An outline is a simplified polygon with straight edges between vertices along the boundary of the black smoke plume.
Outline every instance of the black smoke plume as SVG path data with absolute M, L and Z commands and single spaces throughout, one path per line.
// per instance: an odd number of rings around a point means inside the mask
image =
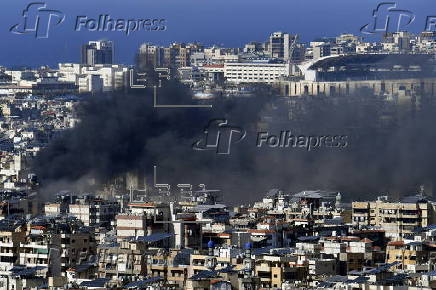
M 259 113 L 272 96 L 257 95 L 252 98 L 226 99 L 213 100 L 208 103 L 213 108 L 154 108 L 153 90 L 131 90 L 127 92 L 121 91 L 84 97 L 76 109 L 80 121 L 75 128 L 66 131 L 51 141 L 48 147 L 41 151 L 32 166 L 39 178 L 43 192 L 51 194 L 58 190 L 64 189 L 87 190 L 91 179 L 98 185 L 106 184 L 129 172 L 138 172 L 147 176 L 147 181 L 152 185 L 153 165 L 157 166 L 162 174 L 160 183 L 203 183 L 220 186 L 221 182 L 214 177 L 216 171 L 227 170 L 230 176 L 233 169 L 239 170 L 247 164 L 247 155 L 239 156 L 235 155 L 222 157 L 210 152 L 197 152 L 193 150 L 192 145 L 196 139 L 202 138 L 203 130 L 211 119 L 227 119 L 230 123 L 249 128 L 255 128 L 259 117 Z M 159 105 L 166 104 L 197 105 L 202 103 L 192 98 L 192 93 L 176 82 L 169 82 L 163 87 L 158 89 L 157 101 Z
M 214 108 L 153 108 L 152 91 L 132 90 L 128 92 L 117 92 L 84 98 L 77 109 L 81 122 L 73 129 L 66 131 L 39 154 L 34 166 L 43 188 L 59 182 L 63 184 L 72 183 L 91 176 L 100 184 L 104 184 L 121 175 L 134 170 L 144 172 L 151 184 L 153 166 L 157 165 L 160 173 L 158 183 L 187 183 L 194 184 L 205 183 L 210 188 L 222 188 L 226 202 L 245 203 L 257 200 L 270 188 L 281 188 L 287 192 L 305 189 L 327 189 L 343 191 L 351 199 L 367 199 L 381 193 L 394 194 L 414 194 L 419 185 L 432 183 L 435 179 L 436 149 L 436 133 L 434 126 L 436 119 L 436 107 L 430 97 L 423 96 L 402 105 L 396 101 L 362 90 L 352 95 L 335 97 L 321 97 L 282 98 L 262 91 L 255 96 L 229 99 L 222 97 L 208 102 Z M 203 137 L 203 129 L 211 119 L 228 119 L 229 124 L 247 130 L 246 138 L 231 147 L 231 154 L 217 154 L 213 151 L 194 151 L 191 144 Z M 305 146 L 289 147 L 257 146 L 259 132 L 267 132 L 271 135 L 277 135 L 288 129 L 295 135 L 310 136 L 347 136 L 347 145 L 339 148 L 322 147 L 309 150 Z M 194 104 L 191 94 L 179 84 L 173 82 L 158 90 L 159 104 Z

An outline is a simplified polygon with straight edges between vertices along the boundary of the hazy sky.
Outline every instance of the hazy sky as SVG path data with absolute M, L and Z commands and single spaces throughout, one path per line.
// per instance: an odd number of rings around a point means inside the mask
M 272 31 L 282 31 L 299 34 L 303 41 L 309 41 L 316 37 L 335 36 L 341 33 L 351 33 L 359 35 L 361 26 L 371 21 L 372 10 L 382 1 L 364 0 L 152 0 L 77 0 L 71 1 L 57 0 L 45 1 L 47 8 L 61 11 L 65 16 L 64 22 L 57 26 L 52 26 L 47 39 L 37 39 L 31 34 L 21 35 L 13 34 L 9 30 L 13 25 L 22 22 L 22 12 L 30 2 L 19 0 L 2 0 L 3 9 L 0 10 L 0 66 L 26 65 L 31 66 L 44 64 L 55 65 L 59 62 L 78 62 L 80 58 L 80 45 L 87 41 L 104 38 L 114 40 L 116 47 L 116 63 L 132 63 L 134 54 L 141 43 L 146 42 L 165 45 L 172 42 L 190 42 L 197 41 L 207 45 L 219 44 L 238 48 L 251 41 L 264 41 Z M 96 19 L 102 14 L 107 14 L 114 19 L 133 19 L 166 18 L 167 31 L 139 31 L 127 36 L 121 32 L 79 32 L 74 30 L 77 16 L 85 16 Z M 436 15 L 436 6 L 433 0 L 409 0 L 405 1 L 396 1 L 398 8 L 413 11 L 417 18 L 407 29 L 414 32 L 424 30 L 426 17 L 430 15 Z

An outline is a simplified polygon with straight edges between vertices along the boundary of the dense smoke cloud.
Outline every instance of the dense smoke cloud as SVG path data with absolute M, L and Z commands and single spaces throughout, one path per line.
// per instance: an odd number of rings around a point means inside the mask
M 281 188 L 287 192 L 305 189 L 326 189 L 343 191 L 347 197 L 366 199 L 381 193 L 413 193 L 420 184 L 427 184 L 436 179 L 434 170 L 436 135 L 433 125 L 436 120 L 436 107 L 425 98 L 420 98 L 420 109 L 416 110 L 416 101 L 401 105 L 394 100 L 388 100 L 364 90 L 348 96 L 334 97 L 308 97 L 292 99 L 266 95 L 264 91 L 253 97 L 229 99 L 219 98 L 210 102 L 214 108 L 153 108 L 151 92 L 137 91 L 117 92 L 87 98 L 79 104 L 78 112 L 82 122 L 53 141 L 50 146 L 39 154 L 34 167 L 44 189 L 62 181 L 66 184 L 92 176 L 100 183 L 107 183 L 112 179 L 131 171 L 144 172 L 151 186 L 153 165 L 157 165 L 159 170 L 158 183 L 187 183 L 194 184 L 205 183 L 210 188 L 222 188 L 226 202 L 244 203 L 256 200 L 270 188 Z M 194 151 L 191 144 L 204 137 L 203 130 L 209 121 L 216 118 L 227 119 L 231 125 L 243 128 L 248 134 L 241 142 L 232 145 L 230 154 L 217 154 L 213 151 Z M 346 136 L 347 144 L 342 147 L 321 147 L 308 150 L 304 147 L 257 146 L 259 132 L 278 135 L 287 129 L 295 135 L 312 136 Z M 175 82 L 159 90 L 159 104 L 186 104 L 194 102 L 188 92 Z
M 153 108 L 153 94 L 151 90 L 132 90 L 128 92 L 117 92 L 85 97 L 78 106 L 77 111 L 80 122 L 74 129 L 68 130 L 51 142 L 49 146 L 40 152 L 34 163 L 34 169 L 38 176 L 44 192 L 52 192 L 74 186 L 84 191 L 91 178 L 98 184 L 105 184 L 111 182 L 116 178 L 130 172 L 145 174 L 151 186 L 153 165 L 157 165 L 162 173 L 160 183 L 207 183 L 214 179 L 214 185 L 220 186 L 221 182 L 212 177 L 217 170 L 226 170 L 226 167 L 238 169 L 246 162 L 240 160 L 247 157 L 229 156 L 221 158 L 212 152 L 197 152 L 192 149 L 192 145 L 196 138 L 201 138 L 205 127 L 211 119 L 227 119 L 234 124 L 251 127 L 255 127 L 260 111 L 268 101 L 268 96 L 256 96 L 251 99 L 217 100 L 209 102 L 214 108 Z M 158 91 L 158 104 L 199 104 L 192 98 L 192 94 L 176 82 L 170 82 Z M 228 175 L 234 174 L 229 170 Z
M 271 165 L 274 159 L 287 174 L 282 176 L 289 178 L 289 183 L 296 189 L 312 188 L 316 187 L 347 191 L 353 199 L 369 199 L 381 193 L 389 194 L 395 197 L 406 194 L 415 194 L 420 185 L 427 185 L 427 192 L 431 194 L 429 185 L 435 180 L 434 166 L 436 135 L 432 124 L 436 121 L 436 107 L 423 99 L 420 110 L 416 111 L 417 105 L 413 100 L 404 104 L 400 104 L 394 100 L 387 100 L 383 97 L 373 95 L 370 91 L 362 90 L 355 94 L 336 98 L 316 97 L 307 97 L 303 100 L 295 101 L 292 106 L 293 117 L 291 122 L 273 122 L 272 127 L 275 132 L 287 128 L 293 130 L 296 135 L 301 134 L 308 136 L 347 136 L 347 147 L 316 148 L 308 151 L 303 148 L 282 148 L 269 153 L 268 159 Z M 261 156 L 260 163 L 268 162 Z

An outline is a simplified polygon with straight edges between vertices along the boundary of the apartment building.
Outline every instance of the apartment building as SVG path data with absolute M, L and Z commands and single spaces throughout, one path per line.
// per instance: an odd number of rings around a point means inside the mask
M 63 214 L 67 212 L 67 205 L 62 203 L 45 203 L 44 206 L 44 213 L 48 216 L 55 216 Z
M 163 255 L 162 253 L 158 251 L 148 256 L 148 260 L 152 263 L 148 263 L 147 271 L 147 275 L 153 277 L 162 273 L 161 271 L 164 264 L 166 271 L 162 277 L 166 277 L 166 279 L 171 286 L 183 288 L 186 286 L 186 282 L 189 277 L 189 264 L 191 251 L 187 250 L 171 250 L 171 249 Z
M 28 223 L 24 239 L 20 239 L 18 251 L 20 256 L 16 264 L 25 265 L 31 267 L 41 266 L 49 268 L 53 276 L 57 277 L 70 268 L 75 267 L 84 263 L 93 255 L 95 255 L 95 242 L 93 234 L 85 229 L 81 228 L 81 224 L 76 221 L 70 219 L 65 220 L 61 219 L 57 221 L 48 219 L 38 220 Z
M 146 275 L 150 277 L 160 277 L 166 280 L 171 287 L 186 288 L 186 282 L 189 277 L 189 269 L 190 267 L 189 262 L 190 252 L 169 249 L 166 251 L 155 249 L 149 249 L 147 256 L 147 271 Z
M 337 263 L 336 259 L 324 259 L 321 258 L 317 259 L 310 259 L 309 262 L 309 274 L 312 275 L 316 276 L 327 275 L 336 275 L 337 273 Z
M 389 263 L 398 262 L 397 269 L 402 270 L 408 270 L 414 272 L 428 272 L 430 269 L 429 265 L 426 263 L 428 259 L 430 252 L 426 248 L 424 243 L 415 241 L 407 242 L 401 240 L 399 241 L 392 241 L 387 244 L 386 255 L 386 262 Z
M 77 199 L 74 204 L 69 204 L 69 215 L 76 218 L 80 220 L 87 226 L 94 226 L 100 224 L 110 224 L 119 210 L 119 205 L 117 202 L 105 200 L 97 197 L 91 196 L 84 196 Z
M 386 233 L 386 237 L 400 238 L 412 233 L 415 228 L 420 227 L 424 227 L 435 223 L 434 207 L 432 203 L 424 199 L 419 199 L 419 198 L 409 202 L 389 202 L 387 197 L 379 197 L 378 200 L 369 202 L 352 202 L 352 223 L 356 226 L 374 226 L 382 228 Z
M 147 228 L 147 219 L 146 215 L 121 214 L 116 216 L 116 233 L 118 239 L 123 239 L 127 237 L 134 237 L 145 236 L 149 234 Z
M 210 268 L 211 260 L 212 258 L 214 261 L 216 269 L 220 269 L 228 267 L 227 266 L 232 264 L 231 257 L 227 256 L 222 256 L 199 254 L 192 254 L 190 258 L 190 264 L 189 275 L 193 275 L 197 274 L 202 271 Z
M 28 194 L 22 192 L 12 197 L 12 196 L 7 197 L 8 195 L 2 197 L 0 201 L 0 217 L 6 217 L 11 214 L 15 214 L 24 217 L 28 215 L 35 215 L 39 213 L 41 205 L 37 197 L 36 193 Z
M 299 275 L 298 268 L 291 266 L 291 263 L 295 263 L 298 257 L 292 256 L 278 256 L 274 255 L 264 254 L 261 258 L 257 259 L 255 263 L 255 276 L 259 277 L 260 281 L 261 287 L 270 288 L 277 288 L 281 287 L 282 281 L 287 280 L 297 279 Z
M 113 41 L 105 41 L 101 40 L 99 41 L 90 41 L 86 44 L 82 46 L 81 55 L 81 60 L 82 64 L 92 65 L 99 64 L 112 64 L 113 62 L 114 54 Z
M 292 56 L 292 50 L 294 42 L 298 39 L 296 35 L 292 35 L 288 33 L 279 32 L 275 32 L 270 35 L 267 47 L 268 47 L 268 52 L 271 57 L 280 59 L 285 60 L 289 60 Z
M 97 249 L 98 263 L 98 276 L 101 278 L 110 278 L 114 277 L 118 278 L 123 277 L 128 277 L 132 278 L 139 275 L 145 275 L 146 272 L 147 262 L 145 258 L 145 253 L 143 248 L 137 247 L 139 248 L 133 247 L 136 245 L 126 242 L 119 245 L 114 244 L 112 245 L 99 245 Z
M 0 274 L 5 275 L 12 269 L 17 262 L 19 258 L 19 251 L 20 243 L 24 243 L 26 235 L 26 231 L 25 222 L 18 220 L 9 220 L 5 219 L 0 222 Z
M 62 272 L 66 272 L 68 269 L 85 264 L 89 261 L 90 257 L 94 256 L 96 253 L 96 244 L 94 234 L 86 229 L 75 231 L 66 231 L 60 234 L 61 263 L 61 268 Z

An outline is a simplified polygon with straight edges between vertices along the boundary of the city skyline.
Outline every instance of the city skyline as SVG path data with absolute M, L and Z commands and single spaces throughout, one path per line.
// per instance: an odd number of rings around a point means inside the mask
M 77 62 L 81 56 L 76 53 L 83 43 L 97 39 L 109 39 L 117 44 L 116 58 L 118 63 L 133 64 L 133 56 L 140 44 L 147 42 L 165 46 L 171 42 L 199 42 L 207 46 L 216 44 L 231 47 L 240 47 L 251 41 L 264 41 L 273 31 L 281 31 L 299 35 L 302 42 L 307 42 L 319 37 L 327 37 L 347 33 L 364 36 L 360 31 L 361 27 L 371 21 L 372 12 L 380 2 L 371 0 L 364 3 L 351 3 L 347 1 L 337 0 L 328 2 L 313 0 L 311 6 L 302 1 L 286 2 L 276 0 L 269 1 L 267 5 L 262 1 L 217 2 L 209 1 L 205 4 L 194 0 L 181 1 L 167 0 L 166 4 L 175 9 L 167 9 L 155 2 L 128 1 L 125 6 L 106 1 L 104 6 L 99 1 L 73 7 L 66 2 L 46 1 L 47 9 L 55 9 L 65 14 L 65 21 L 57 27 L 52 27 L 48 39 L 36 39 L 30 35 L 15 35 L 8 30 L 11 26 L 20 22 L 23 10 L 30 2 L 8 0 L 5 4 L 3 16 L 0 20 L 0 36 L 6 45 L 3 49 L 4 53 L 0 57 L 0 65 L 9 66 L 13 65 L 20 66 L 55 65 L 59 62 Z M 121 32 L 114 31 L 104 32 L 74 31 L 75 20 L 79 16 L 97 17 L 101 15 L 109 15 L 113 18 L 125 19 L 146 17 L 166 19 L 166 31 L 137 31 L 127 36 Z M 424 30 L 426 17 L 431 14 L 428 8 L 430 0 L 412 4 L 408 1 L 395 1 L 397 7 L 410 10 L 417 16 L 410 28 L 410 32 L 419 32 Z M 377 35 L 369 37 L 377 40 L 381 37 Z M 31 58 L 22 57 L 32 54 Z M 188 15 L 191 20 L 186 21 Z

